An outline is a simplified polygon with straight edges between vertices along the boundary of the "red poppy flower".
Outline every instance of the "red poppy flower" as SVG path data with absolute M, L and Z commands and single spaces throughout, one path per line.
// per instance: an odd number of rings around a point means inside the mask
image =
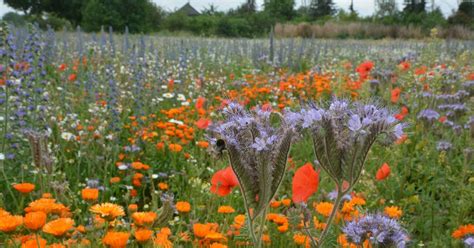
M 202 97 L 198 97 L 196 101 L 196 108 L 199 109 L 203 108 L 206 101 L 206 98 Z
M 393 89 L 391 92 L 391 99 L 392 103 L 397 103 L 399 99 L 401 93 L 401 89 L 397 87 L 398 88 Z
M 383 164 L 378 170 L 376 174 L 376 180 L 380 181 L 386 179 L 390 174 L 391 170 L 388 164 L 387 163 L 383 163 Z
M 239 183 L 237 178 L 235 174 L 230 166 L 227 167 L 227 168 L 217 171 L 213 176 L 211 180 L 211 192 L 220 196 L 224 196 L 228 195 L 231 191 L 233 187 L 237 186 Z
M 404 119 L 409 112 L 408 108 L 405 106 L 404 105 L 401 109 L 401 112 L 397 114 L 394 115 L 395 118 L 401 121 Z
M 196 122 L 196 126 L 200 129 L 205 129 L 212 123 L 211 120 L 207 119 L 200 119 Z
M 73 73 L 74 74 L 70 74 L 68 77 L 68 80 L 71 81 L 75 81 L 77 79 L 77 75 Z
M 310 162 L 306 164 L 299 168 L 295 173 L 292 183 L 292 191 L 293 193 L 292 198 L 295 203 L 306 202 L 310 196 L 316 192 L 318 188 L 319 180 L 319 172 L 320 171 L 316 172 Z
M 361 79 L 362 80 L 363 80 L 367 79 L 369 72 L 373 69 L 374 65 L 375 64 L 371 61 L 366 61 L 362 63 L 356 68 L 356 71 L 359 75 Z

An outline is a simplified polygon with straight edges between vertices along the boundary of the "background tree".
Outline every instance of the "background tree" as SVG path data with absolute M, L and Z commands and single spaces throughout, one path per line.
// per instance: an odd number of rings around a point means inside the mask
M 397 7 L 396 2 L 395 0 L 377 0 L 376 3 L 376 11 L 375 16 L 377 17 L 381 17 L 392 16 L 396 15 L 398 11 Z
M 295 16 L 296 12 L 294 8 L 295 6 L 295 1 L 293 0 L 269 0 L 264 3 L 264 11 L 268 13 L 277 20 L 281 21 L 282 20 L 290 20 Z
M 26 22 L 25 18 L 21 15 L 17 13 L 13 12 L 7 12 L 7 13 L 3 15 L 2 20 L 12 24 L 16 26 L 22 26 L 26 24 Z
M 310 5 L 310 16 L 314 19 L 316 19 L 327 16 L 331 16 L 336 13 L 336 8 L 335 10 L 334 4 L 332 0 L 312 0 L 311 4 Z
M 3 0 L 4 4 L 5 4 L 14 9 L 22 12 L 26 15 L 39 14 L 44 10 L 44 2 L 47 1 L 52 1 L 50 0 Z
M 405 0 L 405 6 L 403 11 L 408 14 L 417 13 L 421 13 L 426 11 L 426 1 L 424 0 Z
M 457 11 L 451 16 L 447 19 L 450 24 L 461 25 L 470 26 L 473 30 L 474 28 L 474 2 L 470 1 L 464 1 L 460 3 L 460 4 Z

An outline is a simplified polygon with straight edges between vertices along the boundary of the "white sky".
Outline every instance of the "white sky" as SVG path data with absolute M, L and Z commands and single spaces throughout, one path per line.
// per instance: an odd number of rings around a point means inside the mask
M 152 0 L 160 6 L 167 10 L 171 11 L 176 9 L 182 6 L 189 1 L 197 10 L 202 10 L 207 7 L 211 4 L 213 4 L 220 10 L 227 10 L 231 8 L 234 8 L 246 1 L 244 0 Z M 360 14 L 364 16 L 371 15 L 374 10 L 374 4 L 375 0 L 354 0 L 354 6 L 356 10 Z M 457 9 L 458 3 L 459 0 L 434 0 L 436 6 L 439 6 L 442 10 L 445 16 L 452 14 L 453 9 Z M 347 10 L 350 4 L 350 0 L 333 0 L 338 8 L 342 8 Z M 12 9 L 5 5 L 2 0 L 0 0 L 0 17 L 7 12 L 12 11 Z M 304 2 L 308 3 L 312 0 L 295 0 L 298 7 Z M 401 9 L 403 0 L 396 0 L 399 6 L 399 9 Z M 263 3 L 263 0 L 257 0 L 257 3 L 260 7 Z M 427 0 L 428 4 L 432 0 Z

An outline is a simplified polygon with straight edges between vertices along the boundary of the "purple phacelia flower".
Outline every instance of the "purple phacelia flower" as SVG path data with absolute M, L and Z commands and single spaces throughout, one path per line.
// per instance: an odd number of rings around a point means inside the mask
M 307 128 L 311 133 L 315 150 L 316 156 L 322 168 L 334 179 L 347 181 L 350 185 L 354 185 L 358 179 L 358 176 L 363 167 L 364 162 L 364 158 L 376 140 L 381 141 L 382 144 L 390 144 L 394 142 L 402 136 L 405 125 L 399 122 L 393 117 L 394 113 L 384 108 L 379 107 L 373 104 L 364 104 L 356 102 L 334 99 L 326 108 L 317 106 L 313 103 L 310 104 L 300 112 L 302 117 L 300 125 L 304 128 L 308 126 Z M 304 120 L 306 115 L 312 112 L 317 112 L 320 116 L 317 121 L 310 122 L 309 127 Z
M 436 120 L 440 117 L 439 113 L 431 109 L 424 109 L 426 110 L 422 110 L 418 115 L 418 118 L 425 121 L 432 122 Z
M 447 151 L 451 149 L 452 148 L 452 144 L 446 141 L 438 141 L 437 144 L 437 150 L 440 151 Z
M 386 247 L 393 246 L 398 248 L 402 248 L 406 247 L 409 240 L 408 235 L 404 229 L 400 225 L 397 220 L 389 218 L 380 214 L 369 214 L 356 220 L 347 223 L 345 227 L 342 230 L 350 242 L 361 245 L 367 240 L 372 244 L 378 247 Z
M 472 236 L 467 236 L 465 237 L 463 242 L 466 248 L 474 248 L 474 237 Z

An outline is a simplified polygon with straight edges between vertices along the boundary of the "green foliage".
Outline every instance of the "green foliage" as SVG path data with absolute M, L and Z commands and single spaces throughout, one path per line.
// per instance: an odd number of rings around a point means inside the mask
M 327 16 L 331 16 L 336 12 L 333 1 L 331 0 L 312 0 L 310 7 L 310 12 L 309 10 L 310 16 L 314 19 L 316 19 Z
M 25 18 L 21 15 L 14 12 L 7 12 L 2 18 L 2 20 L 7 22 L 8 23 L 12 24 L 16 26 L 23 26 L 27 23 L 26 22 Z
M 294 11 L 295 1 L 293 0 L 269 0 L 271 1 L 267 1 L 264 5 L 265 11 L 269 13 L 275 20 L 282 21 L 286 21 L 290 20 L 294 17 L 296 12 Z

